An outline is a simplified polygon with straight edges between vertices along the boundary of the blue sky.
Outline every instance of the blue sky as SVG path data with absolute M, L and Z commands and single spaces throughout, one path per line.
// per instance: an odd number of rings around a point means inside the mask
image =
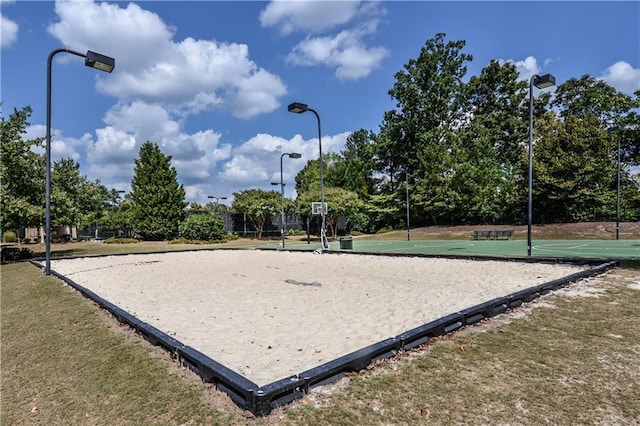
M 627 95 L 640 88 L 640 2 L 485 2 L 317 1 L 273 2 L 218 1 L 106 2 L 76 1 L 0 1 L 1 27 L 0 52 L 2 113 L 5 118 L 16 109 L 29 105 L 34 108 L 26 138 L 44 137 L 46 120 L 46 64 L 49 53 L 58 48 L 98 52 L 116 58 L 115 72 L 108 74 L 84 67 L 82 58 L 67 54 L 57 54 L 53 65 L 52 104 L 53 159 L 71 157 L 80 163 L 80 173 L 111 188 L 128 191 L 140 145 L 147 140 L 155 141 L 171 159 L 190 202 L 207 203 L 207 195 L 232 197 L 232 193 L 251 188 L 274 189 L 269 182 L 279 181 L 281 153 L 300 152 L 303 159 L 283 159 L 287 196 L 293 196 L 294 177 L 307 161 L 318 156 L 317 121 L 311 112 L 299 115 L 286 112 L 288 104 L 295 101 L 309 104 L 321 116 L 323 152 L 340 152 L 349 133 L 362 128 L 378 131 L 384 112 L 396 106 L 388 94 L 394 83 L 394 76 L 410 58 L 416 58 L 425 42 L 441 31 L 450 40 L 466 40 L 465 52 L 473 55 L 466 78 L 477 74 L 493 59 L 515 62 L 524 80 L 534 74 L 553 73 L 558 83 L 587 74 L 604 80 Z

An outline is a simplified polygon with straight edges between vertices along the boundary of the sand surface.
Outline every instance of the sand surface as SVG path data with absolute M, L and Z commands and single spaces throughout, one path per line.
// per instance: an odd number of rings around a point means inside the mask
M 510 293 L 572 274 L 587 267 L 509 262 L 373 256 L 345 254 L 315 254 L 308 252 L 241 250 L 217 250 L 59 260 L 51 261 L 52 268 L 140 319 L 239 373 L 260 386 L 294 375 L 349 353 L 449 314 Z

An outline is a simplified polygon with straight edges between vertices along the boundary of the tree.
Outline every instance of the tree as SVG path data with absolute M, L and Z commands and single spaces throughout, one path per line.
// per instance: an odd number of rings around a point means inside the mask
M 9 229 L 15 230 L 18 236 L 23 236 L 24 228 L 28 226 L 38 226 L 44 222 L 45 172 L 45 165 L 44 156 L 34 153 L 30 148 L 43 146 L 43 138 L 32 140 L 24 140 L 23 136 L 29 123 L 27 121 L 32 111 L 28 106 L 19 110 L 15 109 L 8 119 L 0 115 L 0 206 L 0 224 L 2 230 Z
M 367 198 L 375 193 L 378 180 L 374 176 L 375 164 L 373 140 L 374 136 L 371 132 L 361 129 L 347 136 L 345 148 L 341 153 L 341 159 L 344 164 L 342 176 L 343 184 L 339 186 L 347 190 L 355 192 L 362 198 Z
M 527 163 L 523 162 L 528 132 L 528 84 L 520 79 L 514 64 L 492 61 L 481 72 L 480 76 L 472 76 L 465 87 L 464 107 L 467 112 L 467 119 L 457 132 L 458 136 L 457 142 L 452 148 L 452 156 L 455 160 L 455 165 L 447 191 L 441 205 L 442 210 L 452 223 L 493 223 L 516 220 L 518 208 L 512 208 L 512 203 L 518 206 L 524 193 Z
M 324 187 L 342 186 L 344 182 L 344 163 L 339 154 L 333 153 L 323 154 L 323 175 Z M 320 185 L 319 162 L 318 158 L 307 161 L 305 165 L 298 173 L 295 178 L 296 184 L 296 192 L 303 193 L 312 190 L 320 191 Z
M 634 99 L 618 91 L 604 81 L 584 74 L 580 79 L 573 78 L 566 81 L 557 88 L 552 105 L 560 109 L 559 113 L 562 118 L 573 116 L 584 118 L 592 117 L 597 120 L 602 127 L 609 125 L 619 125 L 622 120 L 636 108 L 640 107 L 637 101 L 638 96 Z
M 545 120 L 538 120 L 536 131 L 538 135 L 534 149 L 534 196 L 536 200 L 535 216 L 538 223 L 587 221 L 612 216 L 611 212 L 615 207 L 614 183 L 616 174 L 615 161 L 610 154 L 614 141 L 600 125 L 595 117 L 582 118 L 572 115 L 563 120 L 558 120 L 549 112 Z
M 592 220 L 600 218 L 612 218 L 616 213 L 617 141 L 621 146 L 621 207 L 632 205 L 640 196 L 637 192 L 638 185 L 630 178 L 628 166 L 638 164 L 638 153 L 640 149 L 640 129 L 637 112 L 640 107 L 640 91 L 635 93 L 633 97 L 620 93 L 603 81 L 584 74 L 580 79 L 570 79 L 559 86 L 552 104 L 558 111 L 559 119 L 558 123 L 540 121 L 542 138 L 534 150 L 534 172 L 540 181 L 538 188 L 542 206 L 546 206 L 544 221 L 569 221 Z M 614 125 L 620 129 L 613 134 L 607 134 L 606 130 Z M 550 208 L 562 209 L 563 215 L 554 215 Z
M 235 193 L 231 208 L 237 213 L 245 213 L 256 229 L 258 239 L 262 238 L 264 227 L 268 220 L 279 212 L 281 207 L 281 194 L 276 191 L 267 191 L 259 189 L 250 189 Z
M 383 143 L 377 149 L 377 156 L 385 160 L 393 182 L 393 173 L 407 172 L 414 176 L 417 184 L 412 189 L 414 204 L 423 210 L 419 216 L 430 216 L 434 222 L 444 215 L 438 208 L 444 200 L 454 164 L 450 149 L 456 142 L 456 130 L 466 118 L 462 107 L 464 99 L 464 84 L 462 80 L 467 71 L 466 63 L 472 60 L 472 55 L 461 52 L 465 45 L 463 40 L 445 42 L 445 34 L 440 33 L 425 43 L 417 59 L 410 59 L 404 66 L 404 70 L 395 74 L 396 81 L 389 94 L 396 102 L 397 109 L 385 113 L 380 132 L 382 137 L 378 140 Z
M 131 194 L 132 204 L 131 209 L 134 231 L 139 234 L 145 239 L 154 240 L 171 239 L 176 235 L 184 215 L 183 209 L 187 206 L 184 188 L 177 180 L 177 172 L 171 165 L 171 157 L 163 154 L 158 146 L 154 143 L 147 141 L 140 147 L 139 158 L 135 160 L 134 175 L 131 184 L 132 189 Z

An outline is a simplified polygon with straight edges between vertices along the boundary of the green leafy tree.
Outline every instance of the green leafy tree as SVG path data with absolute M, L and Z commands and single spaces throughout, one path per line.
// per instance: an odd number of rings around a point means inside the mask
M 343 186 L 344 182 L 345 163 L 340 155 L 335 153 L 327 153 L 323 155 L 323 175 L 324 187 Z M 319 162 L 318 158 L 307 161 L 305 165 L 298 173 L 295 178 L 296 184 L 296 192 L 303 193 L 312 190 L 320 191 L 320 185 Z
M 636 94 L 636 99 L 619 92 L 604 81 L 584 74 L 580 79 L 572 78 L 563 83 L 557 88 L 552 105 L 559 108 L 559 115 L 564 118 L 575 116 L 582 118 L 593 118 L 603 127 L 610 125 L 619 125 L 627 115 L 631 114 L 635 108 L 640 107 L 637 102 L 638 98 Z
M 135 160 L 134 176 L 131 183 L 131 197 L 132 201 L 131 212 L 134 230 L 145 239 L 154 240 L 172 239 L 179 230 L 179 225 L 183 218 L 184 209 L 187 205 L 183 186 L 177 182 L 177 171 L 171 165 L 171 157 L 163 154 L 158 146 L 154 143 L 147 141 L 140 147 L 139 158 Z
M 79 220 L 81 206 L 79 202 L 79 196 L 86 181 L 80 174 L 79 169 L 79 164 L 70 158 L 54 161 L 51 174 L 51 213 L 52 223 L 58 225 L 70 225 L 77 224 Z
M 543 206 L 561 204 L 563 215 L 554 214 L 547 209 L 544 216 L 538 215 L 538 220 L 551 221 L 573 221 L 607 219 L 615 217 L 618 142 L 620 142 L 621 172 L 622 212 L 627 211 L 626 206 L 631 205 L 638 199 L 637 186 L 629 173 L 629 167 L 638 163 L 640 132 L 638 113 L 640 106 L 640 91 L 631 96 L 618 92 L 604 81 L 585 75 L 579 79 L 573 78 L 563 83 L 558 87 L 552 104 L 557 110 L 561 122 L 549 124 L 541 131 L 542 141 L 534 150 L 534 183 L 538 178 L 541 182 L 537 189 Z M 605 131 L 614 125 L 619 130 L 610 135 Z M 554 153 L 562 158 L 553 158 Z
M 393 182 L 393 173 L 408 172 L 414 177 L 416 183 L 412 189 L 414 204 L 422 210 L 418 216 L 429 218 L 436 222 L 446 215 L 439 207 L 447 198 L 452 174 L 455 164 L 450 147 L 456 143 L 456 130 L 465 117 L 462 106 L 465 98 L 463 78 L 467 73 L 466 63 L 472 60 L 472 56 L 463 52 L 465 41 L 445 41 L 445 34 L 439 33 L 434 38 L 427 41 L 416 59 L 411 59 L 404 65 L 404 69 L 395 74 L 395 83 L 389 94 L 396 102 L 397 109 L 385 113 L 376 156 L 387 161 L 386 170 L 391 173 L 390 178 Z
M 19 236 L 23 236 L 25 226 L 38 226 L 44 222 L 45 186 L 45 165 L 44 156 L 34 153 L 30 148 L 43 146 L 43 139 L 27 140 L 23 139 L 32 110 L 28 106 L 19 110 L 15 109 L 9 117 L 0 116 L 0 206 L 0 223 L 2 230 L 14 230 Z
M 465 110 L 469 112 L 465 124 L 458 129 L 456 142 L 451 149 L 455 164 L 448 187 L 439 207 L 449 219 L 451 224 L 462 223 L 493 223 L 516 220 L 517 215 L 526 184 L 527 164 L 523 162 L 528 131 L 528 84 L 520 79 L 514 64 L 492 61 L 481 72 L 480 76 L 472 76 L 465 88 Z M 542 98 L 538 103 L 545 102 L 547 98 Z M 512 201 L 517 205 L 510 209 Z M 544 108 L 538 108 L 541 114 Z
M 244 213 L 254 226 L 256 230 L 258 239 L 261 239 L 264 231 L 265 224 L 281 210 L 281 196 L 280 192 L 274 191 L 267 191 L 259 189 L 249 189 L 241 192 L 233 193 L 234 197 L 231 208 L 235 213 Z
M 545 120 L 539 120 L 536 126 L 538 136 L 534 149 L 534 196 L 536 200 L 534 216 L 537 223 L 587 221 L 610 216 L 609 212 L 615 206 L 612 188 L 612 183 L 615 178 L 615 163 L 610 154 L 613 143 L 612 139 L 599 125 L 595 117 L 583 118 L 571 115 L 564 120 L 557 120 L 550 112 Z
M 365 199 L 374 194 L 377 188 L 378 180 L 374 175 L 376 166 L 374 148 L 374 136 L 371 132 L 361 129 L 347 136 L 345 148 L 341 153 L 341 160 L 344 164 L 342 174 L 342 185 L 336 185 L 348 190 L 357 193 L 361 198 Z

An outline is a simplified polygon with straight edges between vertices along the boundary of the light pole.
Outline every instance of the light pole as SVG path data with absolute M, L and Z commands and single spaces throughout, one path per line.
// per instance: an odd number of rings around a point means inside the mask
M 555 77 L 549 73 L 542 76 L 534 75 L 530 78 L 529 93 L 529 133 L 528 172 L 528 216 L 527 239 L 527 252 L 528 256 L 531 256 L 532 244 L 531 232 L 532 224 L 532 186 L 533 174 L 532 169 L 533 149 L 533 86 L 542 89 L 555 85 Z
M 285 209 L 284 204 L 285 196 L 285 192 L 284 190 L 285 184 L 283 180 L 283 160 L 284 156 L 288 156 L 290 158 L 297 159 L 301 158 L 301 153 L 283 153 L 280 157 L 280 182 L 279 184 L 281 188 L 281 239 L 282 249 L 286 248 L 285 247 Z M 278 185 L 278 182 L 272 182 L 271 185 Z
M 405 174 L 406 182 L 405 180 L 406 194 L 406 214 L 407 234 L 407 241 L 410 241 L 410 209 L 409 188 L 409 174 L 407 169 L 405 169 Z
M 329 247 L 326 235 L 326 217 L 324 195 L 323 163 L 321 137 L 321 123 L 319 114 L 313 109 L 302 103 L 294 102 L 288 105 L 288 111 L 299 114 L 308 111 L 310 111 L 314 113 L 317 119 L 318 129 L 319 151 L 319 166 L 320 178 L 321 200 L 321 217 L 322 219 L 321 232 L 322 250 L 328 250 Z
M 53 57 L 58 53 L 68 53 L 85 58 L 85 65 L 92 68 L 111 73 L 115 66 L 115 59 L 90 51 L 85 54 L 68 49 L 61 48 L 51 51 L 48 57 L 47 66 L 47 87 L 46 110 L 46 153 L 45 212 L 45 266 L 44 271 L 45 275 L 50 275 L 50 260 L 51 256 L 50 249 L 50 244 L 51 240 L 50 236 L 51 220 L 50 209 L 51 187 L 51 95 L 52 65 Z
M 112 212 L 115 212 L 116 203 L 117 203 L 120 196 L 119 194 L 122 194 L 126 192 L 125 190 L 114 190 L 116 189 L 112 190 L 112 198 L 113 196 L 112 203 Z
M 119 199 L 120 194 L 125 193 L 125 191 L 123 190 L 117 190 L 113 189 L 112 192 L 112 197 L 113 197 L 111 201 L 112 203 L 111 218 L 111 227 L 113 231 L 113 235 L 115 238 L 116 234 L 115 229 L 117 226 L 115 218 L 116 210 L 116 205 Z M 96 240 L 98 235 L 97 231 L 97 227 L 96 229 Z M 119 234 L 119 229 L 118 231 L 118 236 Z
M 608 133 L 615 133 L 617 140 L 617 166 L 616 189 L 616 240 L 619 240 L 619 233 L 620 211 L 620 129 L 614 126 L 608 129 Z

